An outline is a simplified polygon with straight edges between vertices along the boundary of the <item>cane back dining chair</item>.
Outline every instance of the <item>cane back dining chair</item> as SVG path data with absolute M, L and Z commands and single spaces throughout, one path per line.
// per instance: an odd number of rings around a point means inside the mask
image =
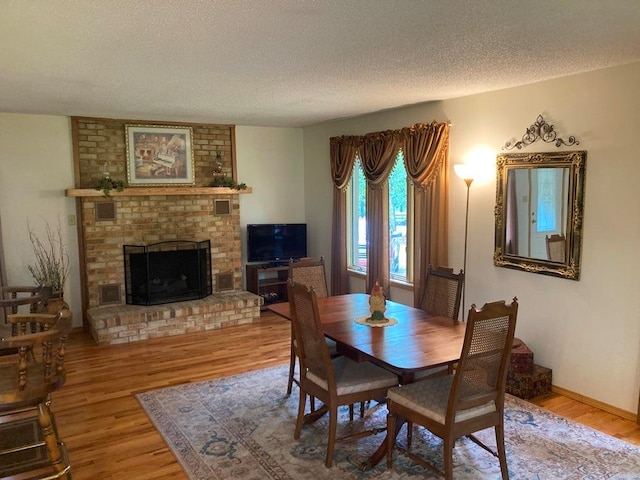
M 33 425 L 29 434 L 12 434 L 5 439 L 0 450 L 0 476 L 19 475 L 21 479 L 26 473 L 38 475 L 30 478 L 71 478 L 70 464 L 65 445 L 59 437 L 54 415 L 51 410 L 51 393 L 62 387 L 67 377 L 64 364 L 66 338 L 72 327 L 71 311 L 65 309 L 56 314 L 10 314 L 7 320 L 16 327 L 17 334 L 0 340 L 0 348 L 17 348 L 17 355 L 4 357 L 0 364 L 0 422 L 6 431 L 24 431 L 26 423 Z
M 420 308 L 430 314 L 443 316 L 451 318 L 457 319 L 459 314 L 461 295 L 464 282 L 464 272 L 454 273 L 452 268 L 444 267 L 440 266 L 436 267 L 429 265 L 427 271 L 425 291 L 421 303 Z
M 428 265 L 427 272 L 425 290 L 420 307 L 423 310 L 432 315 L 444 316 L 450 318 L 457 319 L 459 314 L 462 289 L 464 282 L 464 272 L 454 273 L 452 268 L 439 266 L 435 267 Z M 427 378 L 447 371 L 451 372 L 452 366 L 444 366 L 416 372 L 415 377 L 417 379 Z
M 545 235 L 546 248 L 548 260 L 555 262 L 559 262 L 563 263 L 565 262 L 566 240 L 566 236 L 557 234 L 553 234 L 550 236 Z
M 318 298 L 327 297 L 328 293 L 324 260 L 323 256 L 318 260 L 307 257 L 296 261 L 290 260 L 288 278 L 297 283 L 303 284 L 313 288 Z M 291 333 L 289 374 L 287 388 L 287 394 L 291 394 L 293 383 L 299 385 L 299 381 L 295 376 L 295 367 L 297 355 L 295 342 L 292 325 Z M 336 343 L 330 339 L 326 339 L 331 355 L 338 356 Z
M 318 313 L 317 298 L 314 289 L 288 279 L 287 286 L 295 338 L 297 342 L 300 365 L 300 399 L 294 434 L 295 440 L 300 438 L 303 423 L 318 415 L 320 411 L 312 411 L 309 416 L 305 416 L 306 396 L 309 395 L 322 401 L 329 414 L 329 427 L 325 466 L 331 467 L 336 442 L 375 434 L 385 429 L 373 429 L 337 439 L 338 407 L 363 402 L 385 398 L 388 388 L 399 384 L 397 376 L 369 362 L 357 363 L 343 356 L 332 358 L 327 345 Z
M 488 303 L 478 310 L 473 304 L 470 309 L 461 356 L 454 373 L 435 377 L 390 389 L 387 400 L 388 415 L 387 420 L 388 437 L 387 466 L 392 467 L 393 453 L 396 448 L 417 463 L 441 474 L 448 480 L 453 479 L 453 464 L 452 455 L 455 439 L 465 436 L 499 458 L 501 473 L 504 480 L 509 478 L 504 442 L 504 402 L 507 372 L 515 331 L 518 303 L 515 297 L 510 305 L 502 301 Z M 406 450 L 397 446 L 395 433 L 404 421 L 420 424 L 443 440 L 444 473 L 411 451 L 411 438 L 408 431 Z M 497 454 L 471 434 L 489 427 L 494 428 L 496 438 Z

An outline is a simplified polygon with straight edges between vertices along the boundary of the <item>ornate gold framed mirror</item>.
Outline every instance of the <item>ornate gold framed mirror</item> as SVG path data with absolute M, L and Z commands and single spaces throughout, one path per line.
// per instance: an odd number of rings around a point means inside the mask
M 497 185 L 496 192 L 494 265 L 575 280 L 579 280 L 583 225 L 586 157 L 586 151 L 569 151 L 565 152 L 498 154 L 497 159 Z

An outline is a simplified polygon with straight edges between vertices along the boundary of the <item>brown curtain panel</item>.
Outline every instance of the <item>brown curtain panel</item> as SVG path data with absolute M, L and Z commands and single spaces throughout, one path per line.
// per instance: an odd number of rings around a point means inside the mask
M 389 227 L 388 216 L 388 185 L 387 180 L 396 160 L 398 151 L 398 144 L 396 140 L 396 132 L 388 131 L 368 134 L 364 136 L 360 156 L 367 185 L 366 205 L 367 209 L 367 291 L 371 291 L 377 280 L 388 295 L 389 277 L 389 246 L 388 231 Z
M 348 237 L 346 220 L 347 216 L 347 200 L 346 188 L 352 175 L 358 149 L 361 143 L 360 137 L 348 136 L 330 138 L 330 158 L 332 179 L 334 184 L 333 204 L 331 260 L 331 295 L 339 295 L 348 293 L 347 258 L 347 246 L 346 241 Z
M 428 124 L 419 124 L 401 130 L 400 135 L 405 161 L 405 166 L 407 173 L 414 183 L 415 191 L 414 225 L 415 233 L 413 264 L 414 280 L 414 306 L 419 306 L 424 293 L 426 272 L 428 265 L 441 266 L 448 266 L 448 223 L 449 157 L 449 123 L 434 123 Z

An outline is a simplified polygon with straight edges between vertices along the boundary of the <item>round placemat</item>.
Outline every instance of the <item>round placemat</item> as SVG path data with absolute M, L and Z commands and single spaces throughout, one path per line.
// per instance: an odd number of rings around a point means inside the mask
M 368 326 L 373 327 L 382 327 L 391 326 L 396 324 L 399 322 L 393 318 L 385 318 L 385 321 L 371 321 L 369 317 L 357 317 L 354 321 L 359 324 Z

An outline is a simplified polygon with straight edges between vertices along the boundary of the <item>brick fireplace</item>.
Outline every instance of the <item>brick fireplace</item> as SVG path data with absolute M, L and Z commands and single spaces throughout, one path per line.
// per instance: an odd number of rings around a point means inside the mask
M 242 290 L 242 279 L 239 194 L 244 193 L 226 188 L 207 187 L 214 164 L 219 162 L 230 176 L 234 169 L 235 156 L 233 126 L 207 125 L 192 125 L 195 186 L 128 187 L 122 192 L 112 191 L 109 198 L 92 187 L 103 174 L 105 162 L 112 178 L 126 180 L 125 135 L 125 120 L 73 118 L 72 122 L 76 178 L 76 188 L 67 191 L 67 195 L 77 197 L 77 203 L 84 324 L 99 344 L 123 343 L 151 338 L 224 327 L 252 321 L 260 315 L 260 297 Z M 143 245 L 182 240 L 210 242 L 211 270 L 213 281 L 213 294 L 202 299 L 148 306 L 126 305 L 123 253 L 123 245 Z M 228 201 L 228 209 L 217 215 L 213 199 Z

